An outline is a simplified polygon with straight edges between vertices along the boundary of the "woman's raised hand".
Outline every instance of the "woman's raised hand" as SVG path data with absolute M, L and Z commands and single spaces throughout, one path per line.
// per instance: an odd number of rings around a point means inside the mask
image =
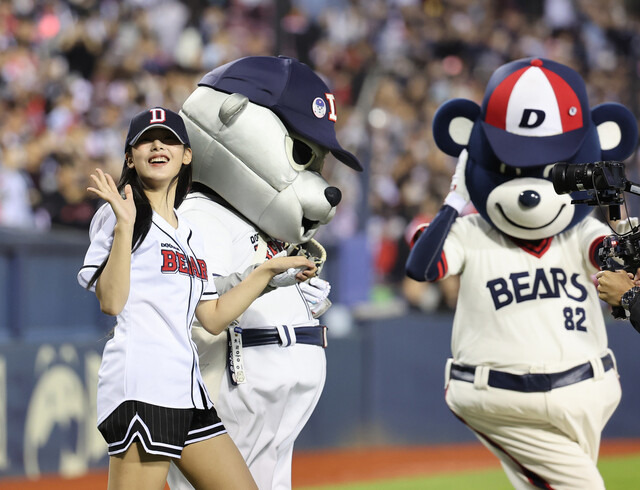
M 86 189 L 93 193 L 110 204 L 113 210 L 119 224 L 133 228 L 136 216 L 136 210 L 131 187 L 128 183 L 124 189 L 124 198 L 121 196 L 113 179 L 110 175 L 105 173 L 100 169 L 96 169 L 96 173 L 89 176 L 93 180 L 94 184 Z

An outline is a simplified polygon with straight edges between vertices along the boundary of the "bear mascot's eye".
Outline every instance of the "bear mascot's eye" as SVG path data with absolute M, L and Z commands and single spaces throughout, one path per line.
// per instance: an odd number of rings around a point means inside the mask
M 302 141 L 294 138 L 293 143 L 293 149 L 292 153 L 293 159 L 298 165 L 305 166 L 311 164 L 315 156 L 311 147 Z
M 300 172 L 304 170 L 310 170 L 318 172 L 322 171 L 325 156 L 327 152 L 318 145 L 297 135 L 291 134 L 286 137 L 287 153 L 291 165 L 296 171 Z

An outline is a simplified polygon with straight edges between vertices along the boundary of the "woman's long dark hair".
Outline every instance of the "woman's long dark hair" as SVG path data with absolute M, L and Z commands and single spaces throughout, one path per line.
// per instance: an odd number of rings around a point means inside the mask
M 133 197 L 136 208 L 136 216 L 133 233 L 132 242 L 132 253 L 139 247 L 146 237 L 151 227 L 153 212 L 151 205 L 144 191 L 145 187 L 135 168 L 127 166 L 127 158 L 125 157 L 122 172 L 117 187 L 118 191 L 122 194 L 126 185 L 130 184 L 132 189 Z M 177 180 L 174 204 L 173 208 L 178 208 L 186 196 L 191 186 L 192 178 L 192 172 L 191 165 L 182 164 L 179 172 L 172 180 L 168 188 Z M 108 255 L 103 262 L 97 269 L 91 278 L 87 286 L 87 289 L 91 288 L 97 281 L 104 269 L 109 257 Z

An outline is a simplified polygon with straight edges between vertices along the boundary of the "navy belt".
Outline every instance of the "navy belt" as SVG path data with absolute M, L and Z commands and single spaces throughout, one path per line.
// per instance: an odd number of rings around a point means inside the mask
M 591 362 L 587 362 L 562 372 L 545 374 L 541 373 L 533 373 L 520 375 L 499 371 L 489 370 L 488 385 L 495 388 L 524 392 L 546 392 L 595 377 Z M 475 367 L 452 364 L 449 378 L 473 383 L 475 376 Z M 614 367 L 614 362 L 610 353 L 601 359 L 605 373 Z
M 281 336 L 277 328 L 262 328 L 258 329 L 242 329 L 242 343 L 243 347 L 248 347 L 268 345 L 286 345 Z M 320 346 L 324 348 L 327 346 L 326 326 L 322 325 L 316 326 L 305 326 L 293 328 L 297 343 Z M 284 329 L 285 336 L 288 332 Z

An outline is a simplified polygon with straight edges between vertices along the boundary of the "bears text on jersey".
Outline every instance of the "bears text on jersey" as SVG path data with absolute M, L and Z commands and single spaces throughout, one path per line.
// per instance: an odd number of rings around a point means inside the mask
M 587 298 L 587 290 L 579 281 L 580 274 L 574 272 L 569 279 L 566 272 L 560 268 L 551 268 L 547 271 L 541 268 L 537 268 L 533 275 L 528 271 L 511 273 L 507 278 L 498 278 L 487 281 L 486 285 L 492 297 L 495 309 L 498 310 L 515 302 L 519 304 L 528 301 L 551 298 L 558 298 L 562 295 L 575 301 L 584 302 Z
M 204 281 L 208 281 L 206 261 L 189 256 L 177 251 L 171 250 L 161 249 L 162 259 L 161 273 L 179 273 L 202 279 Z

